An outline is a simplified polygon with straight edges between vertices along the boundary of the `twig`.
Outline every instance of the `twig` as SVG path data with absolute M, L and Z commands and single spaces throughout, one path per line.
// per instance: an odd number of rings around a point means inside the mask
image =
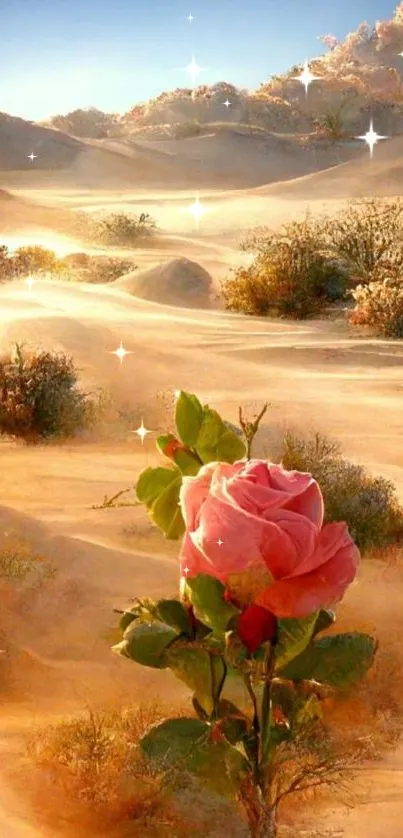
M 260 423 L 270 404 L 266 403 L 257 417 L 251 422 L 247 420 L 244 416 L 243 410 L 241 406 L 239 408 L 239 420 L 246 444 L 247 450 L 246 454 L 248 461 L 251 457 L 251 450 L 253 441 L 257 433 Z

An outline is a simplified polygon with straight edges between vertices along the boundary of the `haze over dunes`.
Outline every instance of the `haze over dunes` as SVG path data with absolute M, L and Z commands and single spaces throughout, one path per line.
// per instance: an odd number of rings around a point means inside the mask
M 249 92 L 224 83 L 196 88 L 167 92 L 118 116 L 90 109 L 57 116 L 41 124 L 0 113 L 0 242 L 13 252 L 23 245 L 40 245 L 60 255 L 95 256 L 129 263 L 116 279 L 94 283 L 36 274 L 30 287 L 23 277 L 0 283 L 0 350 L 7 353 L 17 344 L 71 355 L 84 391 L 109 398 L 116 412 L 110 424 L 61 444 L 25 446 L 1 437 L 0 551 L 11 537 L 21 538 L 54 563 L 57 571 L 53 587 L 40 591 L 28 617 L 15 614 L 9 622 L 18 654 L 25 655 L 11 700 L 4 703 L 0 720 L 0 791 L 0 838 L 49 838 L 40 828 L 33 828 L 11 794 L 7 770 L 24 750 L 22 735 L 35 719 L 44 722 L 89 706 L 148 698 L 155 691 L 176 702 L 189 694 L 163 675 L 129 666 L 110 653 L 116 613 L 129 597 L 169 595 L 178 587 L 177 543 L 165 542 L 139 505 L 110 508 L 101 501 L 127 489 L 131 501 L 136 478 L 146 466 L 160 464 L 154 438 L 169 425 L 174 390 L 193 392 L 235 424 L 241 402 L 252 412 L 266 402 L 271 403 L 257 441 L 261 455 L 274 458 L 285 427 L 317 430 L 339 441 L 346 457 L 393 481 L 403 501 L 402 341 L 377 338 L 349 326 L 343 306 L 305 322 L 225 312 L 219 286 L 251 257 L 239 248 L 246 231 L 262 225 L 277 230 L 282 223 L 341 209 L 349 198 L 368 196 L 399 197 L 403 192 L 403 71 L 403 6 L 400 2 L 392 21 L 378 23 L 373 31 L 361 27 L 310 65 L 323 79 L 306 90 L 292 78 L 301 68 L 292 68 Z M 389 758 L 367 768 L 359 806 L 350 814 L 332 804 L 323 817 L 325 827 L 345 830 L 345 838 L 402 838 L 403 753 L 401 747 Z M 383 641 L 402 631 L 403 575 L 398 559 L 396 565 L 366 561 L 340 612 L 342 627 L 368 626 Z M 121 244 L 104 244 L 85 236 L 86 222 L 117 214 L 148 214 L 156 221 L 155 233 Z M 366 132 L 372 114 L 376 131 L 391 137 L 376 144 L 372 159 L 367 146 L 356 137 Z M 143 421 L 150 433 L 142 444 L 135 432 Z M 121 345 L 129 352 L 121 363 L 115 352 Z M 342 115 L 339 123 L 321 119 L 330 113 Z M 193 209 L 197 198 L 203 208 L 199 219 Z M 225 96 L 233 103 L 222 115 Z

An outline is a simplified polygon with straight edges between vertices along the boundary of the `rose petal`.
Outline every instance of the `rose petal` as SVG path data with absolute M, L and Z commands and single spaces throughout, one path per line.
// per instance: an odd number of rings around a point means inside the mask
M 324 503 L 322 494 L 319 486 L 313 477 L 311 483 L 306 490 L 286 504 L 285 508 L 300 514 L 311 520 L 314 525 L 320 530 L 323 524 L 324 514 Z
M 257 565 L 265 565 L 271 573 L 270 558 L 277 562 L 277 557 L 282 557 L 285 568 L 294 567 L 296 559 L 295 547 L 287 533 L 274 523 L 259 518 L 209 495 L 206 499 L 200 513 L 199 526 L 192 534 L 192 538 L 203 555 L 211 561 L 221 575 L 226 576 L 232 573 L 237 573 Z
M 179 555 L 181 575 L 187 578 L 191 578 L 201 573 L 206 574 L 215 578 L 219 578 L 222 582 L 220 575 L 215 567 L 203 554 L 197 547 L 193 541 L 190 534 L 187 533 L 184 538 Z
M 277 581 L 263 591 L 256 599 L 256 603 L 264 607 L 281 618 L 304 617 L 321 607 L 329 607 L 340 600 L 348 586 L 355 579 L 359 560 L 359 551 L 350 538 L 344 540 L 341 546 L 337 543 L 337 548 L 328 560 L 305 575 L 295 575 L 290 578 Z M 326 544 L 321 555 L 327 555 L 330 551 L 330 544 Z M 324 536 L 330 540 L 331 533 Z
M 288 537 L 288 549 L 281 550 L 270 537 L 267 542 L 262 540 L 261 545 L 262 556 L 275 579 L 291 575 L 299 569 L 302 562 L 309 562 L 311 555 L 315 552 L 318 536 L 317 527 L 307 518 L 286 509 L 272 510 L 270 512 L 270 523 L 276 525 L 283 535 Z M 263 530 L 263 539 L 267 531 Z
M 209 463 L 202 467 L 197 475 L 193 477 L 184 475 L 179 497 L 182 514 L 185 522 L 186 528 L 192 530 L 197 527 L 197 521 L 201 506 L 208 495 L 210 489 L 210 485 L 213 478 L 214 472 L 219 464 L 217 463 Z

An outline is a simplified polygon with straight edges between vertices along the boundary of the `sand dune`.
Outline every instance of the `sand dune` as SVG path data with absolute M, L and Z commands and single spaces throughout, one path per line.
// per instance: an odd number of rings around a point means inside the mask
M 127 149 L 88 144 L 84 150 L 68 145 L 68 167 L 0 173 L 0 241 L 26 237 L 24 241 L 82 249 L 80 242 L 67 237 L 72 211 L 150 211 L 164 234 L 131 253 L 139 269 L 110 286 L 37 281 L 30 291 L 22 281 L 0 285 L 0 350 L 8 350 L 16 342 L 73 355 L 83 388 L 108 390 L 133 419 L 133 430 L 143 421 L 152 432 L 143 445 L 129 431 L 127 441 L 76 441 L 62 446 L 29 448 L 1 440 L 0 496 L 0 545 L 11 536 L 25 539 L 59 569 L 54 588 L 38 600 L 32 621 L 16 620 L 15 640 L 38 666 L 26 688 L 24 708 L 11 707 L 3 719 L 6 743 L 19 723 L 10 717 L 19 712 L 26 726 L 37 711 L 45 717 L 87 704 L 127 698 L 128 689 L 134 700 L 162 688 L 161 674 L 139 670 L 109 654 L 114 608 L 138 594 L 162 595 L 177 589 L 177 545 L 166 542 L 151 528 L 143 508 L 93 509 L 105 497 L 132 486 L 143 467 L 159 462 L 153 441 L 167 410 L 161 408 L 156 394 L 181 388 L 197 393 L 235 423 L 240 401 L 251 410 L 271 402 L 266 425 L 261 429 L 259 444 L 267 456 L 274 456 L 285 425 L 320 430 L 337 438 L 348 456 L 394 481 L 403 499 L 402 386 L 403 348 L 401 342 L 356 336 L 342 320 L 294 323 L 233 315 L 214 307 L 206 308 L 210 277 L 216 283 L 245 258 L 238 241 L 246 227 L 267 223 L 270 227 L 305 213 L 307 205 L 319 212 L 323 206 L 339 206 L 358 186 L 377 195 L 394 176 L 397 189 L 402 141 L 398 138 L 375 148 L 373 162 L 365 152 L 360 159 L 288 183 L 227 191 L 218 182 L 199 196 L 208 211 L 197 228 L 189 211 L 194 190 L 165 185 L 166 172 L 175 172 L 172 147 L 149 145 Z M 403 581 L 401 569 L 365 564 L 341 611 L 341 621 L 356 626 L 358 616 L 379 634 L 401 627 Z M 392 788 L 388 761 L 370 775 L 365 806 L 359 806 L 348 820 L 341 811 L 332 812 L 332 823 L 346 829 L 345 838 L 380 838 L 380 824 L 388 824 L 388 838 L 401 835 L 397 796 L 403 787 L 401 752 L 396 754 Z M 213 170 L 214 149 L 226 150 L 210 137 L 189 141 L 185 179 L 211 141 L 211 156 L 205 171 Z M 24 830 L 0 810 L 0 834 L 20 838 Z M 173 679 L 163 677 L 164 695 L 178 697 L 184 694 Z M 201 279 L 197 299 L 189 298 L 189 277 Z M 121 342 L 130 353 L 121 365 L 114 352 Z M 144 166 L 143 187 L 129 175 Z M 155 161 L 154 190 L 146 188 Z M 232 164 L 241 159 L 241 139 Z
M 283 198 L 296 200 L 329 199 L 345 199 L 353 197 L 383 196 L 388 197 L 393 197 L 401 193 L 403 186 L 403 166 L 402 162 L 403 144 L 403 137 L 399 136 L 392 139 L 381 142 L 375 147 L 373 158 L 369 159 L 369 151 L 359 159 L 342 163 L 327 170 L 308 175 L 291 181 L 273 184 L 259 191 L 273 197 L 277 195 Z
M 230 128 L 187 139 L 158 141 L 125 139 L 91 140 L 78 139 L 58 131 L 0 114 L 0 182 L 2 186 L 56 187 L 107 188 L 111 185 L 125 189 L 131 185 L 159 188 L 166 186 L 201 188 L 246 188 L 290 178 L 299 177 L 356 157 L 362 152 L 359 142 L 341 145 L 308 142 L 303 146 L 298 138 Z M 33 162 L 27 158 L 30 153 L 37 155 Z

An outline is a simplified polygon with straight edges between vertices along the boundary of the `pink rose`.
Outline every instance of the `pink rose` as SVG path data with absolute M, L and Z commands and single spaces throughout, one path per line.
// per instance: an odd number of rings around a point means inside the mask
M 241 607 L 254 605 L 256 616 L 264 609 L 279 618 L 304 617 L 321 607 L 328 607 L 341 599 L 347 587 L 355 578 L 360 554 L 349 534 L 345 523 L 333 523 L 323 526 L 324 506 L 320 488 L 310 474 L 287 470 L 263 460 L 242 461 L 233 464 L 211 463 L 203 466 L 196 477 L 184 477 L 180 499 L 186 530 L 180 556 L 182 573 L 189 577 L 202 573 L 216 577 L 225 584 L 230 597 Z M 249 632 L 253 613 L 242 615 Z

